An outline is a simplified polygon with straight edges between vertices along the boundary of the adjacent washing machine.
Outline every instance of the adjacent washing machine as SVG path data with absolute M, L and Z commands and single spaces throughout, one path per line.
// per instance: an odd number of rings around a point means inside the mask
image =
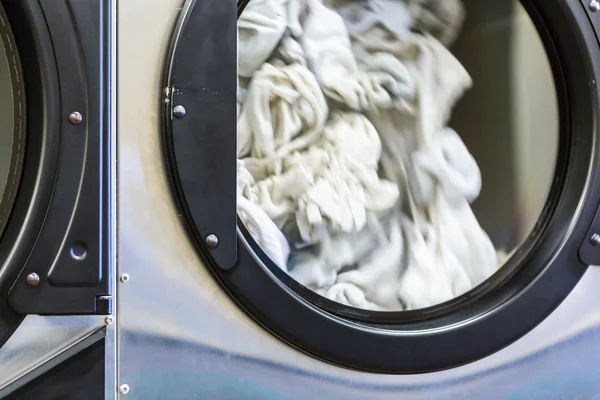
M 600 223 L 598 100 L 600 2 L 561 0 L 436 1 L 432 0 L 247 0 L 122 0 L 118 3 L 117 380 L 115 391 L 123 398 L 148 399 L 591 399 L 600 397 L 600 316 L 596 286 L 600 283 Z
M 111 137 L 112 55 L 113 3 L 106 1 L 61 1 L 0 1 L 0 330 L 0 398 L 84 398 L 90 391 L 103 397 L 105 382 L 106 359 L 114 372 L 114 345 L 109 345 L 105 353 L 106 320 L 113 321 L 112 313 L 111 210 Z

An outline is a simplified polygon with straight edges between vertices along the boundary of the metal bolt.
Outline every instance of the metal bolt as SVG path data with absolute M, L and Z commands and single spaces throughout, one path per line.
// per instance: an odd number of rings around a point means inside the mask
M 120 277 L 120 281 L 123 283 L 127 283 L 129 280 L 130 279 L 128 274 L 122 274 Z
M 78 125 L 82 123 L 83 119 L 83 118 L 82 114 L 76 111 L 74 112 L 72 112 L 69 116 L 69 121 L 74 125 Z
M 211 234 L 206 237 L 206 243 L 209 247 L 214 248 L 218 246 L 219 240 L 217 236 L 213 234 Z
M 175 116 L 175 117 L 180 118 L 184 117 L 186 114 L 186 110 L 182 105 L 178 105 L 174 107 L 173 112 Z
M 589 9 L 593 12 L 597 12 L 600 11 L 600 2 L 596 0 L 592 0 L 589 5 Z
M 590 243 L 595 247 L 600 246 L 600 234 L 594 233 L 591 237 L 590 239 Z
M 39 284 L 40 280 L 40 278 L 38 274 L 34 272 L 29 274 L 28 273 L 26 280 L 28 285 L 35 287 Z
M 129 393 L 130 390 L 129 385 L 125 384 L 121 384 L 119 388 L 119 392 L 124 395 Z
M 105 323 L 106 325 L 110 325 L 114 323 L 114 318 L 113 316 L 109 316 L 105 318 Z

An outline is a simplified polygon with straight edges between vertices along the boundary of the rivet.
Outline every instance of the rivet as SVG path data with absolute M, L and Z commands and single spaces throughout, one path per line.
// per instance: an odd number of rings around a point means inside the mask
M 218 246 L 219 240 L 217 236 L 213 234 L 211 234 L 206 237 L 206 243 L 209 247 L 214 248 Z
M 123 283 L 127 283 L 128 282 L 130 278 L 128 274 L 122 274 L 120 277 L 120 281 Z
M 592 0 L 589 5 L 589 9 L 593 12 L 597 12 L 600 11 L 600 2 L 596 0 Z
M 180 118 L 184 117 L 186 114 L 186 110 L 182 105 L 178 105 L 174 107 L 173 112 L 175 116 L 175 117 Z
M 35 287 L 39 284 L 40 280 L 40 278 L 38 274 L 34 272 L 29 274 L 28 273 L 26 280 L 28 285 Z
M 120 385 L 119 390 L 120 393 L 126 395 L 124 394 L 128 394 L 130 390 L 129 385 L 125 384 L 121 384 L 123 385 Z
M 74 125 L 78 125 L 82 123 L 83 119 L 83 118 L 82 114 L 76 111 L 74 112 L 72 112 L 69 116 L 69 121 Z
M 105 318 L 105 324 L 108 325 L 112 325 L 114 322 L 114 318 L 113 316 L 109 316 Z
M 600 234 L 595 233 L 591 236 L 590 241 L 590 243 L 595 247 L 600 246 Z

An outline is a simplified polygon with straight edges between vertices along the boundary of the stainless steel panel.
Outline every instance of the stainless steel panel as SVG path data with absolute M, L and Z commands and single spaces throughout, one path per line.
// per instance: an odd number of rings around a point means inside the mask
M 104 337 L 105 317 L 101 316 L 46 316 L 28 315 L 12 336 L 0 349 L 0 398 L 20 387 L 53 367 Z
M 106 329 L 105 344 L 105 400 L 111 400 L 117 398 L 117 350 L 116 317 L 117 313 L 116 300 L 118 298 L 116 282 L 116 247 L 117 231 L 116 227 L 117 221 L 116 215 L 117 207 L 117 187 L 116 183 L 117 175 L 116 156 L 117 158 L 117 137 L 116 133 L 117 123 L 117 98 L 116 94 L 117 74 L 117 59 L 116 55 L 117 43 L 117 0 L 111 0 L 111 47 L 114 51 L 111 61 L 111 114 L 112 116 L 110 130 L 111 141 L 110 180 L 110 198 L 111 200 L 109 213 L 110 217 L 110 246 L 109 259 L 113 266 L 111 280 L 113 304 L 115 304 L 112 311 L 113 323 L 108 325 Z
M 600 300 L 600 271 L 592 267 L 572 294 L 552 316 L 526 337 L 492 356 L 460 368 L 438 373 L 406 376 L 379 375 L 353 371 L 326 364 L 300 352 L 282 342 L 261 328 L 235 305 L 202 265 L 185 233 L 170 193 L 161 153 L 159 110 L 162 74 L 172 30 L 183 4 L 183 0 L 120 0 L 119 5 L 118 76 L 118 142 L 119 240 L 118 257 L 119 273 L 130 275 L 127 283 L 118 283 L 118 385 L 127 384 L 130 389 L 126 399 L 380 399 L 600 399 L 600 352 L 593 350 L 600 348 Z

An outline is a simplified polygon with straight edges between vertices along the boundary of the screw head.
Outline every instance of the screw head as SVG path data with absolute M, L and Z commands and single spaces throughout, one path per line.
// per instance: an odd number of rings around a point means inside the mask
M 589 9 L 593 12 L 597 12 L 600 11 L 600 2 L 596 0 L 592 0 L 589 5 Z
M 128 274 L 122 274 L 120 277 L 120 282 L 125 283 L 127 283 L 128 282 L 130 278 Z
M 120 385 L 119 390 L 120 393 L 126 395 L 124 394 L 128 394 L 130 390 L 129 385 L 125 384 L 121 384 L 123 385 Z
M 592 246 L 596 247 L 600 246 L 600 234 L 595 233 L 591 236 L 590 241 L 591 245 L 592 243 Z
M 27 275 L 26 280 L 28 285 L 35 287 L 39 284 L 40 280 L 40 278 L 38 274 L 34 272 Z
M 105 323 L 106 325 L 110 325 L 114 323 L 114 317 L 112 316 L 107 316 L 105 319 Z
M 74 125 L 78 125 L 82 123 L 83 119 L 83 118 L 82 114 L 76 111 L 74 112 L 72 112 L 69 116 L 69 121 Z
M 218 246 L 219 240 L 217 236 L 213 234 L 211 234 L 206 237 L 206 243 L 209 247 L 214 248 L 215 248 Z
M 186 110 L 182 105 L 178 105 L 174 107 L 173 112 L 175 116 L 175 117 L 180 118 L 184 117 L 186 114 Z

